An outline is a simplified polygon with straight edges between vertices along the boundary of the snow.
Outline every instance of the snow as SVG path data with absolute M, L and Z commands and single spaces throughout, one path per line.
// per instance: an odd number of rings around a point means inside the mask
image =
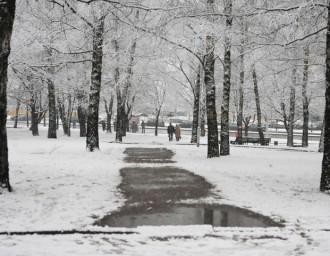
M 157 137 L 150 135 L 128 134 L 123 144 L 111 143 L 114 139 L 113 135 L 101 132 L 101 151 L 90 153 L 85 151 L 85 138 L 78 138 L 78 131 L 74 129 L 71 138 L 60 135 L 57 140 L 46 139 L 46 131 L 41 126 L 40 137 L 32 137 L 26 128 L 8 129 L 10 160 L 10 175 L 14 192 L 10 193 L 3 191 L 0 197 L 0 231 L 55 230 L 77 229 L 82 230 L 115 230 L 111 228 L 104 228 L 93 226 L 94 219 L 101 217 L 123 205 L 124 200 L 117 188 L 120 182 L 119 169 L 130 164 L 123 163 L 123 152 L 126 147 L 167 147 L 176 153 L 174 166 L 182 167 L 204 177 L 215 186 L 214 191 L 218 195 L 203 199 L 204 202 L 223 203 L 244 207 L 286 222 L 286 228 L 226 228 L 206 226 L 183 226 L 139 227 L 135 230 L 139 234 L 127 235 L 81 235 L 41 236 L 37 235 L 19 236 L 0 236 L 0 256 L 23 255 L 198 255 L 267 255 L 328 255 L 330 248 L 330 201 L 329 195 L 320 193 L 318 189 L 320 176 L 322 154 L 316 152 L 317 144 L 312 144 L 306 151 L 296 148 L 289 149 L 285 147 L 232 146 L 230 156 L 213 159 L 206 159 L 206 145 L 198 147 L 189 144 L 190 136 L 184 136 L 181 142 L 168 142 L 166 136 L 162 135 Z

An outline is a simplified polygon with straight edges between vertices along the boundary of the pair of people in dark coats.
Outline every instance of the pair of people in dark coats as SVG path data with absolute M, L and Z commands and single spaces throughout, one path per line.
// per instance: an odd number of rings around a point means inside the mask
M 173 141 L 173 134 L 175 134 L 176 140 L 177 141 L 179 141 L 181 138 L 181 131 L 179 125 L 176 125 L 175 129 L 174 126 L 170 123 L 167 129 L 168 134 L 169 138 L 169 141 Z

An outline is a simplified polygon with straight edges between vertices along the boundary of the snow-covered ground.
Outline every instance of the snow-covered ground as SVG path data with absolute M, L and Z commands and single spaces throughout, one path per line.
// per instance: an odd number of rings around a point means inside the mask
M 95 218 L 100 217 L 121 206 L 124 200 L 116 187 L 120 183 L 119 168 L 129 165 L 122 162 L 124 148 L 129 147 L 167 147 L 175 152 L 175 166 L 182 167 L 204 177 L 215 186 L 214 192 L 221 196 L 203 199 L 208 202 L 225 203 L 244 207 L 269 216 L 286 221 L 286 228 L 278 228 L 213 228 L 209 226 L 171 227 L 139 227 L 135 235 L 82 235 L 40 236 L 36 235 L 22 236 L 0 236 L 0 256 L 19 255 L 199 255 L 271 255 L 329 255 L 330 247 L 330 196 L 319 192 L 318 188 L 319 184 L 322 155 L 316 152 L 317 144 L 312 144 L 306 151 L 296 148 L 288 150 L 284 147 L 232 146 L 230 156 L 213 159 L 206 159 L 206 145 L 198 147 L 189 144 L 189 137 L 183 136 L 183 141 L 169 143 L 166 136 L 158 136 L 135 134 L 129 134 L 124 140 L 127 144 L 108 143 L 114 140 L 113 135 L 101 133 L 101 151 L 92 153 L 85 152 L 85 140 L 78 137 L 78 133 L 75 129 L 71 138 L 61 136 L 56 140 L 47 140 L 46 131 L 41 128 L 40 137 L 32 137 L 26 128 L 19 129 L 9 129 L 10 175 L 14 192 L 10 193 L 4 191 L 0 196 L 0 231 L 55 230 L 77 229 L 82 230 L 114 230 L 92 226 Z

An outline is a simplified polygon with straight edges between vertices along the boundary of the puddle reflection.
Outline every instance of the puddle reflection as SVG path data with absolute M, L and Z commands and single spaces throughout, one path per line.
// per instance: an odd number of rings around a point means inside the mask
M 144 211 L 144 212 L 138 210 L 135 212 L 131 210 L 126 210 L 122 212 L 118 212 L 112 215 L 106 216 L 99 221 L 98 225 L 116 227 L 126 227 L 133 228 L 139 226 L 151 226 L 174 225 L 209 225 L 225 227 L 259 227 L 282 226 L 269 218 L 245 209 L 224 205 L 215 207 L 195 206 L 175 206 L 157 211 L 157 209 L 152 209 L 148 212 Z

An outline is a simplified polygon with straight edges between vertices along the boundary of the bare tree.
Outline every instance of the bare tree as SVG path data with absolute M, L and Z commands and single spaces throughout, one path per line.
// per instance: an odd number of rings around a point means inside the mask
M 230 98 L 231 76 L 231 39 L 230 32 L 232 25 L 233 18 L 232 15 L 232 0 L 224 0 L 225 6 L 224 12 L 226 16 L 226 23 L 224 52 L 224 64 L 223 95 L 223 99 L 221 107 L 221 129 L 220 138 L 221 136 L 220 143 L 221 143 L 220 148 L 220 155 L 230 155 L 229 130 L 229 116 Z
M 328 5 L 327 35 L 326 38 L 327 43 L 326 44 L 326 81 L 326 85 L 325 98 L 326 102 L 325 106 L 324 125 L 324 148 L 322 166 L 322 170 L 320 184 L 320 191 L 330 191 L 330 5 Z
M 292 84 L 290 88 L 290 101 L 289 106 L 290 104 L 289 115 L 287 120 L 287 124 L 286 126 L 288 135 L 287 140 L 287 146 L 291 146 L 291 148 L 294 144 L 293 139 L 293 132 L 295 116 L 295 112 L 296 96 L 296 78 L 297 80 L 296 73 L 296 67 L 294 67 L 292 71 Z
M 102 15 L 97 22 L 93 27 L 93 54 L 92 63 L 91 82 L 91 86 L 89 94 L 88 116 L 87 119 L 87 127 L 86 146 L 88 150 L 92 152 L 96 149 L 99 149 L 99 141 L 98 128 L 99 112 L 100 92 L 101 88 L 102 72 L 103 49 L 104 31 L 104 21 L 105 17 Z
M 77 93 L 77 102 L 78 100 L 77 112 L 79 124 L 80 133 L 80 137 L 86 137 L 87 130 L 86 126 L 87 120 L 87 111 L 85 106 L 87 99 L 86 101 L 86 96 L 84 91 L 82 90 L 78 90 Z
M 240 72 L 239 93 L 238 107 L 237 124 L 237 134 L 238 134 L 237 138 L 237 142 L 238 144 L 242 144 L 243 129 L 243 119 L 244 99 L 244 90 L 245 70 L 244 60 L 245 52 L 244 54 L 246 41 L 245 36 L 247 30 L 247 26 L 245 21 L 243 17 L 241 20 L 242 21 L 241 30 L 240 51 L 239 49 L 240 55 Z
M 104 105 L 107 117 L 106 120 L 106 131 L 109 133 L 113 132 L 112 131 L 111 127 L 111 123 L 113 112 L 114 99 L 114 95 L 112 92 L 110 95 L 109 103 L 105 97 L 104 100 Z
M 68 93 L 66 94 L 62 93 L 58 95 L 58 99 L 57 102 L 58 104 L 59 116 L 61 120 L 64 134 L 68 136 L 71 136 L 71 123 L 73 111 L 75 103 L 75 97 L 70 94 L 72 93 Z
M 194 100 L 193 115 L 192 132 L 191 143 L 197 143 L 197 141 L 198 129 L 201 127 L 198 127 L 199 121 L 201 117 L 200 117 L 201 101 L 200 97 L 201 89 L 201 77 L 202 67 L 203 66 L 199 65 L 197 73 L 197 76 L 195 84 L 194 93 Z
M 206 54 L 204 58 L 204 77 L 206 92 L 206 108 L 208 131 L 208 150 L 207 157 L 210 158 L 215 157 L 219 157 L 219 148 L 218 129 L 216 108 L 215 99 L 216 95 L 215 90 L 214 69 L 215 59 L 214 55 L 215 43 L 216 38 L 215 38 L 214 34 L 210 33 L 206 35 Z M 207 0 L 208 10 L 210 13 L 214 13 L 214 0 Z
M 8 59 L 10 52 L 10 45 L 13 26 L 15 15 L 16 0 L 2 0 L 0 6 L 0 72 L 0 187 L 6 187 L 11 192 L 11 188 L 9 178 L 8 148 L 7 143 L 7 133 L 6 129 L 7 111 L 7 81 Z
M 155 115 L 155 136 L 158 136 L 158 130 L 160 113 L 161 113 L 165 98 L 166 92 L 166 91 L 162 83 L 162 81 L 155 81 L 158 83 L 154 85 L 154 87 L 153 92 L 151 96 L 153 100 L 154 109 Z
M 255 66 L 253 66 L 252 73 L 253 80 L 254 86 L 255 100 L 256 104 L 257 116 L 257 122 L 258 126 L 257 127 L 259 135 L 260 143 L 261 145 L 265 145 L 265 141 L 263 131 L 261 119 L 261 112 L 260 99 L 258 85 L 257 77 L 256 72 Z
M 251 115 L 247 115 L 249 116 L 245 116 L 243 119 L 244 127 L 244 136 L 247 137 L 248 137 L 248 132 L 250 127 L 255 121 L 255 115 L 253 115 L 253 118 Z
M 303 78 L 302 87 L 302 91 L 303 119 L 303 127 L 302 142 L 302 146 L 307 148 L 308 144 L 308 140 L 309 120 L 309 109 L 310 99 L 307 94 L 307 90 L 309 66 L 309 46 L 305 46 L 307 47 L 304 47 L 304 63 Z
M 128 127 L 128 115 L 129 111 L 126 106 L 132 104 L 128 102 L 130 98 L 129 93 L 132 85 L 133 69 L 135 62 L 135 55 L 137 44 L 137 36 L 135 30 L 135 34 L 129 49 L 129 58 L 127 66 L 125 71 L 125 77 L 122 87 L 119 81 L 120 72 L 119 67 L 119 45 L 118 38 L 114 39 L 113 43 L 117 56 L 117 66 L 115 70 L 115 77 L 117 100 L 117 106 L 116 127 L 116 142 L 122 142 L 122 137 L 126 135 L 126 130 Z M 139 19 L 139 10 L 135 10 L 135 21 L 137 22 Z M 118 19 L 116 19 L 116 29 L 118 29 Z
M 54 81 L 52 76 L 54 73 L 54 67 L 49 67 L 48 70 L 47 86 L 48 90 L 48 109 L 49 117 L 48 134 L 48 138 L 57 138 L 56 129 L 56 103 L 55 86 Z M 49 48 L 45 51 L 49 54 L 49 58 L 51 58 L 53 50 Z

